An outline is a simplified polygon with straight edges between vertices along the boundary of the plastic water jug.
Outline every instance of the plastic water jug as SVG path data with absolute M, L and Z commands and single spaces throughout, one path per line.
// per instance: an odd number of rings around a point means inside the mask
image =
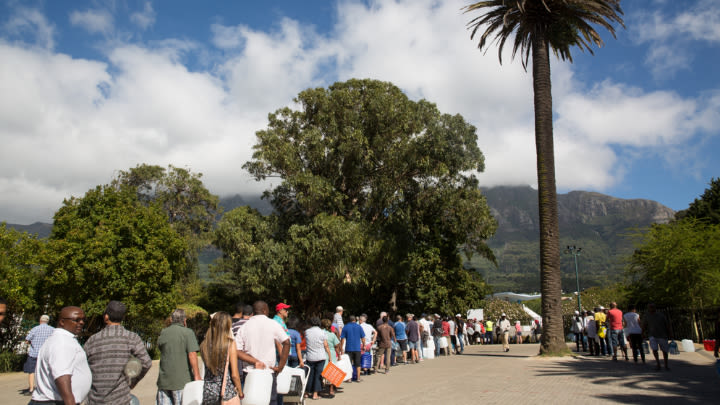
M 245 396 L 242 400 L 243 405 L 268 405 L 270 402 L 273 378 L 272 375 L 272 371 L 268 369 L 259 370 L 253 369 L 248 372 L 243 389 Z
M 427 342 L 425 348 L 423 352 L 423 355 L 425 359 L 434 359 L 435 357 L 434 353 L 435 349 L 434 342 L 432 338 L 429 338 Z
M 682 347 L 684 352 L 694 352 L 695 350 L 693 341 L 689 339 L 684 339 L 681 341 Z
M 184 386 L 182 397 L 182 405 L 201 405 L 202 401 L 204 381 L 191 381 Z
M 289 392 L 292 379 L 293 376 L 298 376 L 302 379 L 304 376 L 304 370 L 299 368 L 294 368 L 286 366 L 277 376 L 277 393 L 282 394 L 286 394 Z
M 344 381 L 347 381 L 351 379 L 353 374 L 352 370 L 353 368 L 349 357 L 347 354 L 343 354 L 337 364 L 337 365 L 346 375 L 346 377 Z

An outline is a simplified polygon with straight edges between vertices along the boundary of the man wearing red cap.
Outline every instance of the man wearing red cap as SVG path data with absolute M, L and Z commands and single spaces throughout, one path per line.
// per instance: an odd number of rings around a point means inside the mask
M 288 317 L 288 309 L 292 307 L 284 303 L 278 303 L 275 308 L 276 314 L 273 319 L 281 325 L 283 329 L 289 336 L 288 329 L 285 322 Z

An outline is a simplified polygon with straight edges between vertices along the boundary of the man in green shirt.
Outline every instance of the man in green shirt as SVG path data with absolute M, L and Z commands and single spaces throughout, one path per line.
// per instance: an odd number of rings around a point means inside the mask
M 187 383 L 193 380 L 201 380 L 202 378 L 199 372 L 197 354 L 199 347 L 194 332 L 186 326 L 186 318 L 184 310 L 178 308 L 172 313 L 171 320 L 172 324 L 168 327 L 163 329 L 158 339 L 158 344 L 161 354 L 157 384 L 158 388 L 156 399 L 158 405 L 182 405 L 182 390 Z

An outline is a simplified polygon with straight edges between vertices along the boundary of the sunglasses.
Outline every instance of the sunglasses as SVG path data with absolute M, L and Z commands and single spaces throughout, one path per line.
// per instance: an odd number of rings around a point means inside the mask
M 73 322 L 77 323 L 82 322 L 86 322 L 87 318 L 82 317 L 79 317 L 75 318 L 62 318 L 60 319 L 70 320 Z

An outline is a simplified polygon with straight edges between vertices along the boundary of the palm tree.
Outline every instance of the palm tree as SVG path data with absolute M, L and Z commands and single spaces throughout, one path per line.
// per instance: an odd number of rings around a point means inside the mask
M 522 55 L 522 64 L 526 70 L 531 53 L 533 79 L 540 229 L 541 282 L 543 326 L 540 354 L 550 354 L 568 351 L 564 342 L 561 303 L 561 282 L 558 220 L 553 141 L 551 81 L 549 52 L 551 48 L 556 57 L 572 62 L 571 47 L 576 46 L 593 54 L 591 45 L 603 46 L 603 40 L 592 25 L 604 27 L 615 37 L 614 23 L 624 27 L 619 0 L 490 0 L 477 2 L 464 7 L 465 12 L 482 11 L 481 15 L 468 22 L 472 40 L 479 31 L 483 30 L 478 46 L 480 50 L 487 49 L 489 36 L 494 38 L 489 42 L 497 42 L 500 63 L 502 64 L 502 52 L 507 39 L 513 41 L 513 59 L 519 50 Z

